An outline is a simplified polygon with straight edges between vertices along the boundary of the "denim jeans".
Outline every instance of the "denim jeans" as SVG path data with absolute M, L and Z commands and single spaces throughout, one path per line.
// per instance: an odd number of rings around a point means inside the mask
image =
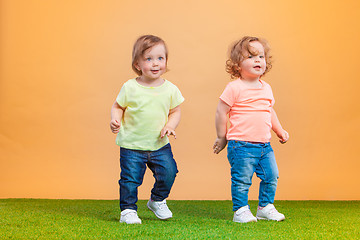
M 169 194 L 177 173 L 178 171 L 177 166 L 172 153 L 170 143 L 155 151 L 149 151 L 133 150 L 124 148 L 120 148 L 120 163 L 121 171 L 119 183 L 120 187 L 120 210 L 130 209 L 137 210 L 138 192 L 138 187 L 142 184 L 144 175 L 146 170 L 147 165 L 153 173 L 155 179 L 155 183 L 151 192 L 151 199 L 155 201 L 161 201 L 167 198 Z
M 259 191 L 259 206 L 263 207 L 270 203 L 274 203 L 275 194 L 277 186 L 278 170 L 273 150 L 270 143 L 255 143 L 231 140 L 228 143 L 228 159 L 231 166 L 231 180 L 232 184 L 231 187 L 233 206 L 233 212 L 244 206 L 248 205 L 248 192 L 252 182 L 252 177 L 254 173 L 261 179 Z

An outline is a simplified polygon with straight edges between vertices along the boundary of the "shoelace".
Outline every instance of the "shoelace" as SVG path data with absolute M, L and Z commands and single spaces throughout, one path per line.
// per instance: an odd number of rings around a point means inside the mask
M 136 212 L 129 212 L 125 214 L 124 217 L 131 217 L 137 215 Z
M 159 209 L 163 210 L 164 207 L 165 209 L 168 208 L 166 202 L 165 201 L 163 202 L 158 203 L 158 205 Z
M 251 212 L 249 211 L 251 210 L 247 210 L 242 212 L 241 211 L 240 216 L 244 216 L 251 217 L 253 216 Z
M 245 215 L 249 217 L 253 217 L 252 213 L 249 211 L 245 211 L 244 214 Z
M 270 216 L 271 215 L 278 215 L 279 213 L 275 207 L 273 208 L 269 211 Z

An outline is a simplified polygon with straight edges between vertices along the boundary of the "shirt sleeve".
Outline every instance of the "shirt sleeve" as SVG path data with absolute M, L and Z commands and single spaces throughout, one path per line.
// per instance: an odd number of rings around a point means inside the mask
M 271 107 L 273 107 L 275 103 L 275 101 L 272 90 L 271 86 L 268 84 L 267 83 L 270 92 L 271 100 Z
M 225 103 L 231 107 L 233 106 L 236 101 L 236 95 L 234 89 L 233 84 L 231 81 L 225 88 L 223 92 L 220 97 L 221 100 L 225 102 Z
M 120 106 L 124 108 L 127 107 L 127 103 L 126 90 L 126 85 L 124 84 L 121 89 L 116 99 L 116 101 Z
M 176 86 L 174 86 L 173 93 L 171 99 L 170 109 L 172 109 L 178 106 L 179 105 L 185 100 L 180 91 Z

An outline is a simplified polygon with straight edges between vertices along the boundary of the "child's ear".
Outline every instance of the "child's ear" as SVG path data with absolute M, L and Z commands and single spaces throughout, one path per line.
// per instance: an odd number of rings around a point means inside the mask
M 135 68 L 139 71 L 141 71 L 140 67 L 139 66 L 138 62 L 134 63 Z

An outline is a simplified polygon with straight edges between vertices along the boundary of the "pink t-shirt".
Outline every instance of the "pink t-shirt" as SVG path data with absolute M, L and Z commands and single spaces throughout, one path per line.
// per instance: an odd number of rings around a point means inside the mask
M 271 111 L 275 101 L 273 95 L 270 85 L 260 79 L 262 85 L 261 88 L 250 88 L 244 84 L 241 80 L 237 79 L 229 83 L 220 97 L 221 100 L 231 107 L 229 114 L 230 127 L 227 132 L 226 140 L 235 140 L 255 142 L 269 142 L 271 138 Z

